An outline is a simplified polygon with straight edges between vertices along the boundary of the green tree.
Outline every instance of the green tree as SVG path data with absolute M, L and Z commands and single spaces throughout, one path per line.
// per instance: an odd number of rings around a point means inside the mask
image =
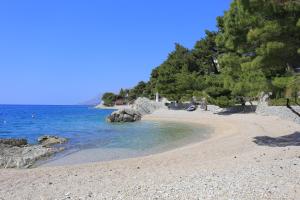
M 147 83 L 143 81 L 140 81 L 137 85 L 130 90 L 129 91 L 129 100 L 131 101 L 137 99 L 139 97 L 146 97 L 147 95 L 146 93 Z
M 125 98 L 128 93 L 128 90 L 126 89 L 121 88 L 118 95 L 120 98 Z
M 218 63 L 216 63 L 216 59 L 217 59 L 219 53 L 218 48 L 215 41 L 216 40 L 217 32 L 211 32 L 207 30 L 205 31 L 206 35 L 206 36 L 202 39 L 196 42 L 194 49 L 193 48 L 192 53 L 196 62 L 197 69 L 197 73 L 203 75 L 214 73 L 215 74 L 219 73 Z
M 297 51 L 300 45 L 300 32 L 297 26 L 300 13 L 300 1 L 288 0 L 283 1 L 275 0 L 266 1 L 262 0 L 234 0 L 229 10 L 225 14 L 220 21 L 222 29 L 219 33 L 216 38 L 217 45 L 225 51 L 218 58 L 220 62 L 221 69 L 225 76 L 225 87 L 233 91 L 234 96 L 240 95 L 248 99 L 249 95 L 252 99 L 259 91 L 266 89 L 267 83 L 272 77 L 281 76 L 287 73 L 290 66 L 295 66 L 300 60 Z
M 208 75 L 210 76 L 205 76 L 205 83 L 207 87 L 204 90 L 204 94 L 206 94 L 208 98 L 208 102 L 215 105 L 219 105 L 221 107 L 226 107 L 234 105 L 234 100 L 231 93 L 231 90 L 227 89 L 226 88 L 224 85 L 224 76 L 222 75 Z
M 194 71 L 196 70 L 196 66 L 194 62 L 193 61 L 192 56 L 189 50 L 182 46 L 178 44 L 175 45 L 175 50 L 169 54 L 167 60 L 160 65 L 153 74 L 155 73 L 156 77 L 155 79 L 152 79 L 152 81 L 155 80 L 155 90 L 161 94 L 163 96 L 171 100 L 180 100 L 181 96 L 180 87 L 178 87 L 178 79 L 180 79 L 180 74 L 184 71 Z
M 294 97 L 296 102 L 297 100 L 297 94 L 300 90 L 300 77 L 298 76 L 286 76 L 282 77 L 274 77 L 272 80 L 272 85 L 274 86 L 275 96 L 277 98 L 285 98 Z
M 109 93 L 104 93 L 102 97 L 103 104 L 106 106 L 113 106 L 116 100 L 117 97 L 118 96 L 113 93 L 107 92 Z
M 134 87 L 127 92 L 131 101 L 139 97 L 147 97 L 154 98 L 155 93 L 159 92 L 161 96 L 165 97 L 171 100 L 183 101 L 188 100 L 194 96 L 207 98 L 209 102 L 224 107 L 255 99 L 261 91 L 271 90 L 278 99 L 284 96 L 291 96 L 296 97 L 299 90 L 299 76 L 295 76 L 292 69 L 300 63 L 300 0 L 233 0 L 229 10 L 224 13 L 224 15 L 217 18 L 218 31 L 206 31 L 205 37 L 197 41 L 193 49 L 190 50 L 179 44 L 175 44 L 175 48 L 161 65 L 153 69 L 150 78 L 148 82 L 140 82 Z M 123 97 L 125 92 L 121 90 L 119 96 Z

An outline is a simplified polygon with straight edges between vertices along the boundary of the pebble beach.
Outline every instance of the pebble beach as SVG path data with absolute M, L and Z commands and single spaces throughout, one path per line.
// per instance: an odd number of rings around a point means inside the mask
M 191 113 L 184 111 L 157 110 L 152 114 L 144 116 L 142 120 L 170 121 L 184 123 L 206 124 L 214 128 L 214 132 L 209 139 L 165 152 L 142 157 L 86 164 L 50 167 L 41 167 L 30 169 L 0 169 L 0 199 L 6 200 L 65 199 L 215 199 L 299 199 L 300 193 L 300 125 L 293 122 L 284 120 L 274 116 L 263 116 L 256 114 L 244 114 L 218 115 L 207 112 L 196 111 Z

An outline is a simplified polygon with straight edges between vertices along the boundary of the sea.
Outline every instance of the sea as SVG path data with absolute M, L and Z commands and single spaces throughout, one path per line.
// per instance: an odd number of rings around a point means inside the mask
M 81 159 L 77 158 L 76 163 L 92 162 L 142 156 L 165 151 L 180 147 L 194 142 L 208 138 L 211 131 L 211 127 L 201 126 L 196 126 L 192 124 L 185 124 L 174 122 L 141 121 L 133 123 L 121 123 L 113 124 L 106 122 L 106 117 L 115 110 L 103 110 L 88 106 L 46 105 L 0 105 L 0 138 L 26 138 L 30 144 L 38 144 L 37 138 L 43 135 L 53 135 L 67 138 L 68 142 L 63 145 L 65 151 L 57 154 L 49 159 L 43 161 L 43 164 L 50 162 L 67 159 L 71 155 L 81 151 L 90 152 L 91 155 Z

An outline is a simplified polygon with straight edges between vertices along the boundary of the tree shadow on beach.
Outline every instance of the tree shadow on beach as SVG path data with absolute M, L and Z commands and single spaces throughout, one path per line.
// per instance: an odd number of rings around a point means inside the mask
M 257 144 L 258 145 L 262 146 L 277 147 L 296 146 L 300 146 L 300 132 L 294 132 L 293 134 L 277 137 L 261 136 L 254 137 L 254 138 L 253 142 Z
M 295 114 L 299 117 L 300 117 L 300 113 L 298 112 L 292 107 L 288 105 L 287 104 L 287 108 L 288 108 Z
M 248 106 L 235 106 L 224 109 L 225 110 L 217 113 L 219 115 L 228 115 L 239 114 L 243 114 L 254 113 L 256 111 L 256 107 L 258 106 L 250 106 L 246 105 Z

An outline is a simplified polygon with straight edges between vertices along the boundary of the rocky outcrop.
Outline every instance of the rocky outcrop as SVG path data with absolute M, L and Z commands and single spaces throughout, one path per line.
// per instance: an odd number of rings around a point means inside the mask
M 23 146 L 28 144 L 27 140 L 25 139 L 0 139 L 0 144 L 8 145 L 13 146 Z
M 140 120 L 142 115 L 137 110 L 133 109 L 122 109 L 117 111 L 116 111 L 112 113 L 112 114 L 107 117 L 107 121 L 112 123 L 117 122 L 134 122 Z
M 60 144 L 67 141 L 65 138 L 61 138 L 54 136 L 45 136 L 42 138 L 40 138 L 41 144 L 35 145 L 28 145 L 26 139 L 0 139 L 0 168 L 28 168 L 35 164 L 39 160 L 46 158 L 56 153 L 64 150 L 64 148 L 62 147 L 51 146 L 55 144 Z
M 114 123 L 115 122 L 134 122 L 140 120 L 141 120 L 142 116 L 148 114 L 150 114 L 156 110 L 161 108 L 165 107 L 163 103 L 152 101 L 146 98 L 138 98 L 134 103 L 132 106 L 132 108 L 129 108 L 121 109 L 112 113 L 112 114 L 107 117 L 107 121 L 110 122 Z
M 40 144 L 44 146 L 49 146 L 57 144 L 62 144 L 67 142 L 67 139 L 65 138 L 63 138 L 55 136 L 47 135 L 45 135 L 38 138 L 39 145 Z
M 161 102 L 157 102 L 147 99 L 149 98 L 140 97 L 135 101 L 133 105 L 133 109 L 137 110 L 142 115 L 150 114 L 154 112 L 154 111 L 162 108 L 166 108 L 166 106 Z
M 23 146 L 25 147 L 12 146 L 8 145 L 0 144 L 0 168 L 28 168 L 32 166 L 37 161 L 43 158 L 49 157 L 50 156 L 58 152 L 63 150 L 64 149 L 58 148 L 45 147 L 41 145 Z

